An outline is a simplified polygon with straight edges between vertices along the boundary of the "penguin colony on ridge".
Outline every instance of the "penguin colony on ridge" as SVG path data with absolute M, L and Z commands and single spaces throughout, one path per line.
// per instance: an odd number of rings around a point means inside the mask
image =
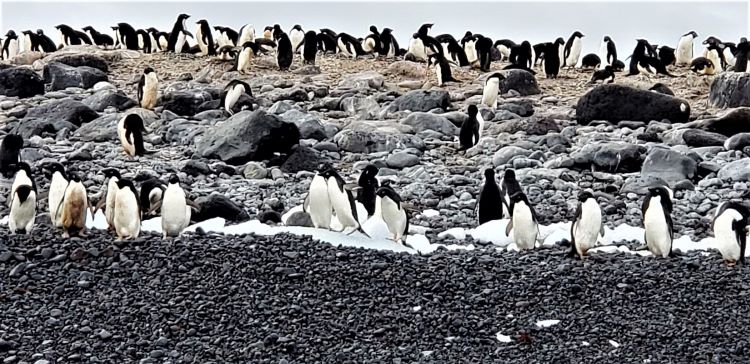
M 492 45 L 506 58 L 512 62 L 509 68 L 531 69 L 534 58 L 540 59 L 548 77 L 556 77 L 560 68 L 572 66 L 580 55 L 576 50 L 582 36 L 578 31 L 570 37 L 568 42 L 564 42 L 561 38 L 551 43 L 544 43 L 535 49 L 531 47 L 529 42 L 525 41 L 518 45 L 508 40 L 499 41 Z M 452 42 L 451 37 L 444 35 L 433 38 L 427 34 L 432 25 L 428 24 L 422 26 L 416 35 L 416 44 L 424 45 L 424 55 L 429 59 L 458 63 L 467 63 L 478 67 L 483 70 L 488 70 L 487 43 L 491 44 L 491 39 L 469 32 L 461 40 L 462 53 L 452 46 L 458 42 Z M 322 51 L 337 51 L 325 46 L 327 38 L 321 38 L 317 35 L 331 36 L 338 42 L 344 44 L 344 49 L 338 49 L 343 53 L 353 57 L 369 54 L 393 57 L 403 54 L 403 50 L 398 50 L 390 29 L 385 28 L 381 34 L 372 25 L 370 34 L 364 39 L 357 39 L 344 33 L 336 34 L 329 30 L 316 34 L 316 48 L 320 47 Z M 671 200 L 666 204 L 665 192 L 655 189 L 650 191 L 650 197 L 644 201 L 644 220 L 648 214 L 647 244 L 656 254 L 664 255 L 666 250 L 666 241 L 671 245 L 671 235 L 668 239 L 663 231 L 671 230 L 671 222 L 667 219 L 671 210 Z M 698 35 L 691 31 L 681 39 L 677 49 L 673 49 L 667 46 L 653 47 L 644 40 L 638 42 L 637 52 L 634 52 L 635 68 L 640 72 L 659 73 L 670 76 L 665 67 L 678 63 L 678 56 L 686 53 L 685 49 L 689 49 L 692 55 L 692 44 L 688 47 L 685 38 L 695 39 Z M 708 45 L 703 58 L 693 58 L 690 62 L 694 65 L 702 62 L 722 70 L 737 64 L 737 60 L 742 60 L 735 69 L 743 71 L 747 68 L 747 41 L 743 39 L 736 46 L 732 43 L 723 43 L 712 36 L 702 43 Z M 518 235 L 521 242 L 518 247 L 529 247 L 533 237 L 539 234 L 529 229 L 537 224 L 534 210 L 519 187 L 515 192 L 509 192 L 512 188 L 503 188 L 503 192 L 508 214 L 513 217 L 515 210 L 520 211 L 509 224 L 507 233 L 526 225 Z M 231 29 L 224 27 L 214 27 L 219 33 L 218 42 L 212 47 L 210 31 L 206 31 L 207 21 L 200 21 L 198 45 L 189 48 L 184 42 L 186 36 L 193 36 L 184 27 L 184 20 L 190 16 L 181 15 L 174 27 L 179 28 L 178 41 L 183 36 L 181 48 L 175 43 L 171 47 L 185 51 L 209 55 L 220 46 L 237 46 L 239 34 Z M 116 29 L 117 46 L 143 50 L 149 52 L 151 48 L 158 50 L 169 48 L 172 35 L 150 28 L 146 31 L 134 29 L 126 23 L 119 23 Z M 65 24 L 57 27 L 61 31 L 63 45 L 92 44 L 106 48 L 111 45 L 106 35 L 97 32 L 91 27 L 83 28 L 88 34 L 74 30 Z M 595 55 L 588 54 L 582 58 L 581 67 L 603 67 L 600 71 L 605 71 L 614 78 L 613 72 L 623 69 L 618 65 L 613 41 L 606 39 L 605 66 L 601 60 Z M 283 38 L 290 39 L 277 24 L 264 32 L 265 38 L 251 40 L 253 36 L 246 37 L 246 43 L 250 42 L 255 45 L 254 54 L 280 48 L 276 42 Z M 23 50 L 41 49 L 46 52 L 53 50 L 45 39 L 49 39 L 39 30 L 34 37 L 30 31 L 23 32 Z M 140 150 L 141 155 L 145 150 L 137 147 L 134 136 L 136 130 L 145 131 L 141 120 L 140 124 L 125 123 L 124 132 L 126 136 L 123 146 L 127 149 Z M 330 196 L 338 202 L 343 201 L 339 193 L 343 193 L 341 179 L 329 171 L 326 186 Z M 3 43 L 2 56 L 9 59 L 12 53 L 17 54 L 20 48 L 18 37 L 11 30 Z M 397 207 L 389 209 L 397 212 L 394 216 L 401 214 L 400 198 L 394 197 L 391 186 L 381 186 L 375 193 L 377 198 L 388 197 L 387 202 Z M 81 196 L 80 189 L 75 185 L 80 179 L 73 173 L 67 183 L 75 188 L 65 188 L 65 195 L 79 196 L 77 205 L 87 204 Z M 294 40 L 290 40 L 292 53 L 296 53 L 304 41 L 298 39 L 302 31 L 301 27 L 295 26 L 292 30 Z M 357 213 L 352 208 L 346 209 L 341 203 L 337 212 L 334 202 L 330 204 L 333 212 L 340 213 L 346 219 Z M 727 214 L 746 216 L 742 206 L 731 208 L 723 208 L 728 213 L 722 214 L 717 210 L 717 220 Z M 572 228 L 573 244 L 579 255 L 585 250 L 578 247 L 576 241 L 577 235 L 586 233 L 578 232 L 581 226 L 577 220 Z M 78 227 L 75 214 L 67 212 L 64 227 L 70 230 Z M 399 218 L 399 224 L 394 231 L 389 228 L 396 238 L 399 232 L 403 235 L 400 226 L 408 226 L 408 218 Z M 126 179 L 116 184 L 118 190 L 134 194 Z M 53 179 L 67 179 L 64 170 L 60 171 L 58 167 L 51 167 L 54 171 Z M 133 226 L 122 231 L 121 237 L 138 236 Z M 231 114 L 232 105 L 224 98 L 221 105 Z M 517 183 L 511 174 L 509 179 L 506 173 L 502 186 L 511 185 L 507 180 Z M 252 97 L 249 87 L 237 86 L 233 90 L 245 89 L 244 93 Z M 739 227 L 739 223 L 733 223 L 731 230 L 737 233 L 745 227 Z M 288 54 L 285 48 L 284 52 L 277 51 L 279 60 Z M 144 103 L 142 93 L 143 87 L 139 87 L 139 102 Z M 338 192 L 331 188 L 332 177 L 338 186 Z M 580 200 L 582 204 L 591 204 L 592 197 Z M 744 246 L 744 239 L 736 237 L 737 244 Z M 721 221 L 715 221 L 720 227 L 713 226 L 715 230 L 722 230 Z M 245 31 L 246 25 L 240 33 L 245 34 L 254 34 L 254 29 L 251 33 Z M 10 164 L 12 170 L 18 170 L 18 164 Z M 382 202 L 375 204 L 375 211 L 382 206 Z M 472 141 L 475 145 L 479 138 L 473 135 Z M 23 187 L 20 193 L 29 197 Z M 348 227 L 356 228 L 354 223 L 350 221 Z M 468 61 L 469 56 L 473 62 L 462 62 L 463 58 Z M 59 211 L 64 203 L 57 203 Z M 71 202 L 64 206 L 72 206 L 77 204 Z M 144 72 L 144 82 L 149 72 Z M 312 41 L 314 33 L 307 38 Z M 144 207 L 136 207 L 135 210 L 142 210 Z M 744 218 L 737 218 L 732 221 L 740 221 Z M 52 209 L 53 199 L 50 203 L 50 210 Z M 376 213 L 368 210 L 368 215 Z M 253 50 L 252 44 L 246 47 Z M 444 55 L 450 55 L 450 61 Z M 661 209 L 654 210 L 654 205 Z M 130 154 L 139 154 L 139 152 L 131 152 Z M 652 213 L 648 211 L 656 211 L 661 213 Z M 587 215 L 584 211 L 580 216 Z M 587 219 L 581 216 L 582 221 Z M 282 62 L 278 63 L 282 68 Z M 594 73 L 594 79 L 598 79 Z M 663 226 L 669 226 L 668 230 Z M 701 67 L 690 67 L 697 69 Z

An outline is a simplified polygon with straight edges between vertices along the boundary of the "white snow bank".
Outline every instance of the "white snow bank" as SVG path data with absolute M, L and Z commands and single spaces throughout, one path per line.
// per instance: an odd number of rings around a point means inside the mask
M 543 320 L 536 322 L 536 326 L 543 328 L 550 327 L 556 325 L 560 322 L 560 320 L 556 320 L 552 319 L 553 320 Z

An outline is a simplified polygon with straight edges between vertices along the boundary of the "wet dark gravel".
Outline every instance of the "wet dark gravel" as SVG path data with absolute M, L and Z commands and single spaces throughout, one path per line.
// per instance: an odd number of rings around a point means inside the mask
M 446 363 L 743 363 L 750 362 L 750 331 L 748 267 L 726 268 L 716 254 L 691 253 L 666 260 L 622 254 L 593 256 L 586 262 L 567 259 L 563 247 L 524 253 L 499 253 L 490 248 L 469 252 L 439 252 L 428 257 L 339 247 L 291 236 L 261 237 L 187 236 L 175 241 L 162 241 L 154 236 L 122 244 L 99 232 L 90 232 L 88 238 L 62 241 L 47 230 L 36 231 L 32 237 L 8 236 L 3 229 L 0 245 L 0 359 L 5 363 L 274 363 L 406 363 L 423 362 Z M 544 328 L 535 326 L 538 320 L 560 320 L 559 324 Z M 509 344 L 496 340 L 497 332 L 511 337 Z

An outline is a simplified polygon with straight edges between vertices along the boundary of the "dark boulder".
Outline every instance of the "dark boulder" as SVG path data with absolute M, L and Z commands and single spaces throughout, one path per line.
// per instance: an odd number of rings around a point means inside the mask
M 138 105 L 138 103 L 133 99 L 129 98 L 122 90 L 104 89 L 96 92 L 82 101 L 86 105 L 90 107 L 94 110 L 100 112 L 109 107 L 114 107 L 120 112 Z
M 316 171 L 319 165 L 331 162 L 330 158 L 322 156 L 320 152 L 314 149 L 304 146 L 297 145 L 293 148 L 292 153 L 282 165 L 281 170 L 286 173 L 296 173 L 300 171 Z
M 710 87 L 709 94 L 709 101 L 713 106 L 721 108 L 731 108 L 745 106 L 750 106 L 750 73 L 742 72 L 723 72 L 715 77 Z
M 446 109 L 450 106 L 450 97 L 448 91 L 437 91 L 415 90 L 407 93 L 393 101 L 390 107 L 391 111 L 400 111 L 409 110 L 415 112 L 426 112 L 437 108 Z
M 109 67 L 107 61 L 101 56 L 95 54 L 87 53 L 77 53 L 75 54 L 66 54 L 54 57 L 53 61 L 61 63 L 69 66 L 76 67 L 86 66 L 98 69 L 106 73 Z
M 247 212 L 239 205 L 235 203 L 226 196 L 214 193 L 206 197 L 200 197 L 195 200 L 200 209 L 192 215 L 192 220 L 198 222 L 214 218 L 219 217 L 231 222 L 240 222 L 248 220 L 250 218 Z
M 685 155 L 673 150 L 664 148 L 654 148 L 646 157 L 643 163 L 641 174 L 644 178 L 652 177 L 659 178 L 672 185 L 683 180 L 693 178 L 697 172 L 697 162 L 693 159 Z
M 23 98 L 27 98 L 36 95 L 44 94 L 44 82 L 38 74 L 32 70 L 27 68 L 13 67 L 0 70 L 0 95 Z
M 168 110 L 178 115 L 187 116 L 192 116 L 202 111 L 211 109 L 215 109 L 219 107 L 218 103 L 202 106 L 207 102 L 212 101 L 216 98 L 211 92 L 204 90 L 194 90 L 177 91 L 166 94 L 160 98 L 158 104 L 163 106 L 164 110 Z
M 21 120 L 16 128 L 16 132 L 20 134 L 25 138 L 29 138 L 34 135 L 42 135 L 42 133 L 50 133 L 54 134 L 65 128 L 75 130 L 83 124 L 91 121 L 97 118 L 98 114 L 93 110 L 80 102 L 69 99 L 62 99 L 42 104 L 29 110 L 25 117 Z
M 721 146 L 723 146 L 725 141 L 726 141 L 727 137 L 721 134 L 717 133 L 710 132 L 699 129 L 688 129 L 683 132 L 682 137 L 685 144 L 691 147 Z
M 595 120 L 603 120 L 615 123 L 624 120 L 642 121 L 647 122 L 654 120 L 661 121 L 666 119 L 673 123 L 684 123 L 689 120 L 690 112 L 690 106 L 687 101 L 659 93 L 615 84 L 608 84 L 594 88 L 579 99 L 576 110 L 577 123 L 586 125 Z
M 500 81 L 499 88 L 500 93 L 506 94 L 511 90 L 515 90 L 522 96 L 533 95 L 541 93 L 536 79 L 534 75 L 526 70 L 514 69 L 501 72 L 505 77 L 505 79 Z
M 98 82 L 108 80 L 106 73 L 96 68 L 85 66 L 76 67 L 70 66 L 57 62 L 52 62 L 45 66 L 43 72 L 43 76 L 45 84 L 50 84 L 51 90 L 62 90 L 71 87 L 78 87 L 86 89 L 93 87 Z
M 741 107 L 730 111 L 719 117 L 699 120 L 689 124 L 688 126 L 699 129 L 724 135 L 730 137 L 736 134 L 750 132 L 750 107 Z
M 592 165 L 597 170 L 614 173 L 621 172 L 627 173 L 640 171 L 643 160 L 643 155 L 647 149 L 643 146 L 623 142 L 603 142 L 587 144 L 581 149 L 571 155 L 576 166 L 582 169 L 591 170 Z

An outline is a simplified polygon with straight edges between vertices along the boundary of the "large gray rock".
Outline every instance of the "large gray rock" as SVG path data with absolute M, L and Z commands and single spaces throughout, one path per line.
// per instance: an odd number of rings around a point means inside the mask
M 96 68 L 104 72 L 108 72 L 109 66 L 107 60 L 100 55 L 87 52 L 78 53 L 60 54 L 61 55 L 54 54 L 47 59 L 48 63 L 56 62 L 75 67 L 87 66 L 88 67 Z
M 93 87 L 98 82 L 108 80 L 106 73 L 96 68 L 85 66 L 76 67 L 70 66 L 57 62 L 53 62 L 44 66 L 43 76 L 45 84 L 50 84 L 51 90 L 62 90 L 71 87 L 78 87 L 86 89 Z
M 327 138 L 324 126 L 317 116 L 295 109 L 291 109 L 278 116 L 284 121 L 293 123 L 298 127 L 301 139 L 310 139 L 323 140 Z
M 533 95 L 541 93 L 535 76 L 529 72 L 524 70 L 512 69 L 514 70 L 507 70 L 502 72 L 506 78 L 500 82 L 499 89 L 500 93 L 506 93 L 511 90 L 515 90 L 522 96 Z
M 121 118 L 126 115 L 123 113 L 116 113 L 112 114 L 105 114 L 98 118 L 84 124 L 73 133 L 74 137 L 85 142 L 93 142 L 118 141 L 117 130 L 117 124 Z M 128 113 L 136 113 L 141 116 L 144 121 L 144 126 L 150 131 L 152 131 L 156 121 L 156 116 L 152 111 L 140 108 L 136 108 L 128 111 Z
M 137 105 L 137 102 L 133 99 L 129 98 L 122 90 L 104 89 L 96 92 L 82 101 L 86 105 L 90 107 L 94 110 L 100 112 L 109 107 L 115 107 L 118 111 L 122 111 L 128 109 Z
M 725 181 L 750 181 L 750 158 L 745 158 L 725 164 L 719 171 L 717 177 Z
M 713 106 L 722 108 L 746 106 L 750 106 L 750 73 L 742 72 L 723 72 L 715 77 L 710 87 L 709 94 L 709 101 Z
M 341 110 L 346 112 L 351 115 L 359 115 L 359 118 L 364 119 L 372 119 L 380 112 L 380 106 L 374 97 L 352 96 L 348 97 L 345 97 L 341 99 L 339 106 Z
M 693 147 L 719 146 L 723 146 L 725 141 L 726 141 L 727 137 L 721 134 L 717 133 L 709 132 L 704 130 L 698 129 L 686 129 L 682 135 L 682 137 L 686 145 Z
M 391 168 L 397 169 L 401 169 L 414 166 L 420 163 L 420 158 L 417 156 L 409 153 L 403 152 L 397 152 L 388 156 L 386 160 L 386 165 Z
M 44 133 L 50 133 L 54 134 L 65 128 L 72 130 L 76 129 L 83 124 L 91 121 L 97 118 L 98 114 L 90 108 L 80 102 L 69 99 L 63 99 L 45 103 L 29 110 L 24 118 L 19 123 L 14 131 L 26 138 L 36 135 L 41 135 Z
M 697 162 L 693 159 L 678 152 L 670 149 L 662 148 L 654 148 L 646 157 L 642 165 L 641 175 L 645 177 L 653 177 L 662 179 L 671 185 L 686 179 L 691 179 L 697 174 Z
M 384 76 L 377 72 L 378 71 L 366 71 L 355 74 L 351 74 L 345 75 L 342 79 L 339 84 L 340 87 L 357 88 L 370 88 L 378 90 L 384 86 L 385 80 Z
M 274 115 L 259 110 L 254 112 L 244 111 L 236 114 L 228 119 L 222 124 L 208 130 L 197 146 L 197 154 L 203 157 L 219 159 L 229 164 L 238 165 L 251 161 L 258 161 L 271 158 L 276 153 L 289 153 L 294 145 L 299 144 L 300 132 L 295 124 L 285 122 Z
M 577 123 L 586 125 L 595 120 L 603 120 L 615 123 L 625 120 L 648 122 L 654 120 L 661 121 L 666 119 L 673 123 L 684 123 L 689 120 L 690 112 L 690 106 L 687 101 L 663 94 L 616 84 L 608 84 L 593 88 L 579 99 L 576 110 Z
M 38 74 L 31 69 L 18 67 L 13 67 L 0 70 L 0 95 L 23 98 L 27 98 L 36 95 L 44 94 L 44 82 Z
M 493 157 L 492 161 L 494 166 L 497 167 L 504 165 L 508 163 L 514 158 L 518 156 L 522 156 L 525 157 L 531 155 L 532 151 L 516 146 L 505 146 L 496 152 Z
M 209 102 L 214 100 L 214 94 L 206 90 L 190 89 L 192 90 L 178 91 L 172 92 L 165 95 L 160 98 L 158 104 L 163 106 L 164 110 L 168 110 L 183 116 L 192 116 L 201 111 L 205 111 L 201 107 L 204 103 Z
M 587 144 L 580 150 L 571 154 L 575 165 L 580 168 L 590 170 L 592 166 L 597 170 L 611 172 L 635 172 L 640 171 L 643 159 L 642 155 L 647 149 L 643 146 L 622 142 L 600 142 Z
M 398 149 L 415 148 L 419 150 L 425 150 L 425 145 L 421 138 L 413 135 L 407 134 L 378 131 L 370 131 L 346 129 L 335 135 L 334 141 L 341 150 L 354 153 L 369 153 L 391 151 Z
M 316 171 L 321 164 L 327 164 L 331 162 L 330 158 L 325 157 L 318 151 L 308 147 L 298 145 L 293 148 L 292 153 L 286 161 L 281 165 L 281 170 L 286 173 L 296 173 L 300 171 Z
M 416 133 L 428 130 L 435 131 L 447 136 L 457 135 L 460 129 L 457 127 L 446 118 L 440 115 L 436 114 L 420 112 L 416 112 L 411 114 L 400 122 L 403 124 L 411 126 Z
M 394 100 L 390 107 L 390 111 L 402 111 L 407 110 L 415 112 L 426 112 L 438 108 L 447 109 L 450 105 L 450 97 L 448 91 L 437 91 L 415 90 L 403 95 Z
M 750 107 L 740 107 L 729 111 L 720 117 L 699 120 L 689 124 L 688 126 L 699 129 L 724 135 L 730 137 L 736 134 L 750 132 Z

